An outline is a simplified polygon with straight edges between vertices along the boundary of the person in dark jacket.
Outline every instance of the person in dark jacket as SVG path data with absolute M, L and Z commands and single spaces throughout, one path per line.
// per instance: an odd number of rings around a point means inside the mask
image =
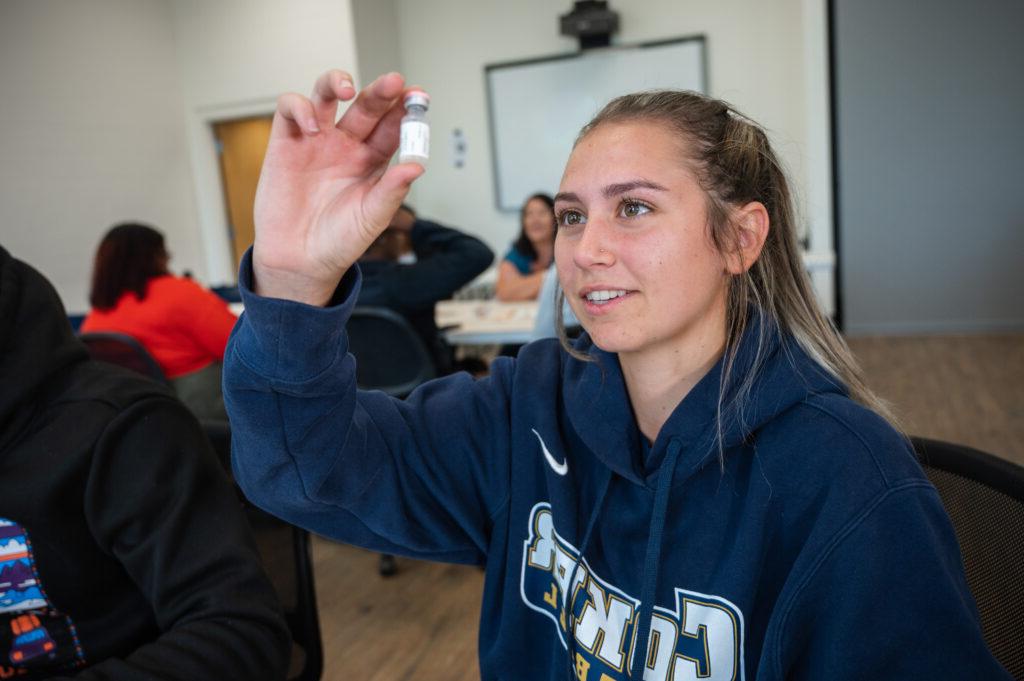
M 1007 680 L 1009 676 L 987 649 L 951 522 L 906 439 L 890 421 L 886 407 L 866 386 L 848 349 L 818 307 L 801 261 L 790 186 L 764 129 L 722 101 L 688 91 L 647 91 L 614 98 L 580 131 L 555 198 L 558 229 L 554 256 L 562 289 L 585 332 L 575 341 L 549 339 L 527 344 L 516 358 L 496 358 L 484 379 L 461 373 L 426 382 L 403 401 L 357 388 L 345 328 L 360 287 L 358 256 L 381 230 L 423 168 L 413 163 L 386 165 L 398 142 L 404 81 L 398 73 L 382 76 L 357 94 L 342 72 L 329 72 L 318 81 L 313 98 L 281 97 L 258 194 L 255 245 L 241 263 L 239 282 L 246 309 L 233 333 L 225 366 L 225 402 L 233 424 L 233 470 L 243 491 L 276 515 L 325 535 L 380 551 L 486 567 L 478 643 L 482 680 L 711 681 Z M 335 127 L 337 100 L 356 98 Z
M 457 230 L 417 217 L 413 209 L 404 204 L 394 214 L 387 229 L 383 232 L 360 259 L 363 276 L 363 285 L 358 300 L 359 305 L 386 307 L 402 314 L 416 331 L 433 357 L 438 375 L 448 374 L 454 366 L 452 349 L 439 335 L 434 316 L 434 306 L 438 301 L 448 299 L 459 289 L 485 270 L 493 260 L 493 252 L 480 240 Z
M 149 678 L 216 681 L 284 678 L 290 647 L 290 636 L 233 489 L 193 415 L 167 389 L 119 367 L 92 361 L 74 336 L 56 291 L 42 275 L 0 247 L 0 678 L 51 678 L 67 676 L 89 681 Z

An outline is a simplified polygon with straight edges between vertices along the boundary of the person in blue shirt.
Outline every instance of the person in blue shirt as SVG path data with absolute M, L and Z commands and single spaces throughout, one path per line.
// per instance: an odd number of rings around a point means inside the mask
M 554 205 L 552 197 L 543 193 L 537 193 L 528 198 L 523 204 L 520 215 L 521 230 L 518 237 L 504 257 L 499 267 L 495 288 L 495 296 L 502 301 L 536 300 L 542 287 L 546 272 L 553 263 L 555 234 Z
M 559 290 L 557 270 L 553 264 L 545 274 L 541 290 L 538 296 L 538 303 L 532 338 L 535 340 L 545 338 L 558 337 L 561 328 L 576 330 L 580 327 L 571 308 Z
M 361 286 L 358 258 L 384 228 L 422 168 L 415 164 L 387 165 L 398 143 L 404 84 L 399 73 L 382 76 L 357 94 L 347 73 L 332 70 L 318 80 L 311 98 L 286 94 L 279 102 L 256 203 L 256 241 L 240 267 L 246 310 L 231 340 L 225 375 L 237 481 L 257 505 L 318 533 L 383 552 L 486 566 L 478 655 L 482 679 L 670 680 L 1009 679 L 985 645 L 950 521 L 908 444 L 863 381 L 848 349 L 817 307 L 799 256 L 789 184 L 762 128 L 721 101 L 690 92 L 654 91 L 615 98 L 583 129 L 570 155 L 555 202 L 558 228 L 554 255 L 562 289 L 585 332 L 574 341 L 540 340 L 525 346 L 517 358 L 498 358 L 486 379 L 457 374 L 426 383 L 404 401 L 356 389 L 344 326 Z M 335 127 L 336 103 L 355 99 Z

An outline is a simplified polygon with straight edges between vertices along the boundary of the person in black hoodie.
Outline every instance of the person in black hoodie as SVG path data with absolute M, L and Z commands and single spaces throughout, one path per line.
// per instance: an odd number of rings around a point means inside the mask
M 363 280 L 358 305 L 387 307 L 404 316 L 415 330 L 432 356 L 438 375 L 444 375 L 459 368 L 454 361 L 453 350 L 440 336 L 435 321 L 435 303 L 448 298 L 489 267 L 495 255 L 481 240 L 456 230 L 418 217 L 410 207 L 404 204 L 394 214 L 388 227 L 360 259 Z
M 194 417 L 166 389 L 126 370 L 90 360 L 84 347 L 74 336 L 56 291 L 41 274 L 0 247 L 0 678 L 149 679 L 284 679 L 291 640 L 236 496 Z

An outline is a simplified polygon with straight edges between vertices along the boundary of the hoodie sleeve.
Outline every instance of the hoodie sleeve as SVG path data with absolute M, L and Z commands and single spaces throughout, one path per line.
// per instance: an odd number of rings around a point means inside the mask
M 891 486 L 840 531 L 803 576 L 799 590 L 786 606 L 785 620 L 766 644 L 775 653 L 765 677 L 774 679 L 851 681 L 855 679 L 956 679 L 987 680 L 1010 679 L 1008 674 L 991 655 L 983 639 L 974 602 L 965 579 L 955 534 L 934 488 L 925 481 L 915 479 Z
M 148 601 L 161 635 L 123 658 L 102 660 L 74 677 L 80 680 L 155 678 L 188 680 L 263 679 L 269 681 L 283 678 L 290 654 L 290 638 L 272 586 L 264 573 L 251 533 L 230 483 L 195 420 L 181 404 L 166 397 L 143 399 L 121 414 L 107 428 L 95 450 L 85 494 L 85 515 L 97 543 L 117 559 Z
M 355 389 L 355 359 L 349 354 L 344 325 L 358 297 L 359 268 L 348 271 L 331 306 L 322 309 L 287 301 L 260 298 L 252 293 L 250 255 L 243 260 L 240 284 L 246 310 L 232 337 L 225 363 L 225 401 L 232 421 L 233 467 L 237 482 L 255 503 L 284 519 L 330 537 L 376 550 L 450 562 L 481 563 L 489 542 L 491 518 L 507 500 L 509 472 L 508 363 L 497 367 L 489 378 L 474 381 L 465 372 L 426 383 L 404 401 Z

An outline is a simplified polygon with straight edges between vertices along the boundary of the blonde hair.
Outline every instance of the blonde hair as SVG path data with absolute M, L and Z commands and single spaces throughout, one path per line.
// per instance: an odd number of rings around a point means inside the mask
M 786 175 L 762 127 L 726 103 L 691 91 L 659 90 L 625 95 L 612 100 L 580 131 L 576 144 L 597 127 L 608 123 L 649 122 L 661 124 L 678 133 L 707 199 L 708 222 L 712 241 L 721 254 L 736 250 L 737 230 L 730 218 L 734 209 L 755 200 L 765 205 L 771 225 L 759 259 L 744 273 L 732 276 L 729 283 L 725 347 L 718 411 L 718 447 L 723 449 L 723 414 L 742 420 L 743 408 L 766 358 L 769 336 L 779 332 L 791 336 L 801 349 L 847 391 L 852 399 L 877 413 L 899 430 L 898 422 L 887 403 L 868 388 L 855 358 L 829 319 L 819 309 L 798 248 L 792 195 Z M 727 394 L 739 345 L 751 321 L 751 307 L 761 316 L 753 361 L 741 382 Z M 558 293 L 556 325 L 563 348 L 578 359 L 590 359 L 570 346 L 561 316 L 563 293 Z

